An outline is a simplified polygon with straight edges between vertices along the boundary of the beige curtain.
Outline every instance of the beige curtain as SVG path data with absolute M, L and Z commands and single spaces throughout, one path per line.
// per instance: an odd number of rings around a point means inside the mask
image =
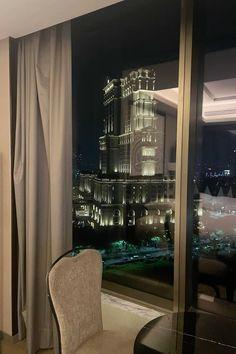
M 20 39 L 18 50 L 17 101 L 16 133 L 15 150 L 14 176 L 19 242 L 18 310 L 19 335 L 21 340 L 26 335 L 29 354 L 33 354 L 40 348 L 47 348 L 52 346 L 52 322 L 46 290 L 46 274 L 53 261 L 63 253 L 71 248 L 72 238 L 72 151 L 71 64 L 71 42 L 70 23 L 68 22 L 33 34 Z

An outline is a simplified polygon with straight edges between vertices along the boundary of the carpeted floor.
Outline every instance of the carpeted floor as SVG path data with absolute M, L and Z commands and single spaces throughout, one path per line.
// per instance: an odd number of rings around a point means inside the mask
M 103 326 L 105 330 L 110 330 L 115 331 L 120 333 L 124 332 L 129 335 L 134 342 L 136 336 L 139 331 L 146 323 L 155 318 L 162 315 L 163 313 L 136 304 L 107 294 L 102 294 L 102 302 L 103 322 Z M 18 342 L 14 344 L 9 340 L 4 339 L 0 343 L 0 354 L 27 354 L 26 343 L 25 341 Z M 37 354 L 53 354 L 53 350 L 40 350 Z

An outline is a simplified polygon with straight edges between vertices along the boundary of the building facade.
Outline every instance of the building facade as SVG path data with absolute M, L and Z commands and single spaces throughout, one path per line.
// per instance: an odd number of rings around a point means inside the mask
M 175 179 L 172 171 L 167 171 L 171 161 L 166 161 L 168 155 L 166 151 L 172 149 L 175 142 L 166 140 L 166 126 L 170 131 L 170 124 L 166 123 L 167 118 L 164 104 L 159 102 L 156 95 L 157 87 L 156 74 L 153 69 L 138 69 L 119 79 L 108 80 L 104 90 L 104 126 L 103 135 L 99 139 L 100 160 L 98 173 L 80 173 L 78 191 L 79 196 L 78 201 L 75 205 L 75 216 L 83 225 L 89 225 L 95 228 L 108 226 L 123 228 L 131 226 L 143 226 L 147 229 L 155 231 L 165 224 L 168 213 L 168 221 L 174 224 L 174 202 Z M 177 119 L 172 117 L 173 122 Z
M 142 69 L 132 72 L 127 76 L 119 80 L 115 79 L 107 83 L 104 89 L 104 105 L 105 109 L 104 134 L 99 140 L 100 146 L 100 168 L 103 174 L 118 173 L 126 173 L 132 176 L 153 176 L 157 174 L 163 174 L 164 155 L 165 117 L 159 113 L 157 108 L 158 102 L 155 97 L 156 85 L 156 78 L 154 70 Z

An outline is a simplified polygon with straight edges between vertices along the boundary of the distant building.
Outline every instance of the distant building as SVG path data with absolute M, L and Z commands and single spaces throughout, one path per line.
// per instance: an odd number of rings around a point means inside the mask
M 167 219 L 174 223 L 174 216 L 167 205 L 174 199 L 175 181 L 174 177 L 175 169 L 175 162 L 173 156 L 175 149 L 176 125 L 176 111 L 156 98 L 157 83 L 155 71 L 148 69 L 138 69 L 130 73 L 124 78 L 108 81 L 104 89 L 104 106 L 105 110 L 104 121 L 104 134 L 99 138 L 100 156 L 99 166 L 101 171 L 97 174 L 87 173 L 81 173 L 79 179 L 79 203 L 75 206 L 77 218 L 87 222 L 94 227 L 113 226 L 125 227 L 143 223 L 152 227 L 159 224 L 165 224 L 165 217 L 166 211 L 173 216 Z
M 164 157 L 165 119 L 163 115 L 159 113 L 157 107 L 158 103 L 155 97 L 156 83 L 155 70 L 140 69 L 131 72 L 128 76 L 119 80 L 115 79 L 109 82 L 104 89 L 104 105 L 105 109 L 104 132 L 104 136 L 99 138 L 101 155 L 100 162 L 100 168 L 103 174 L 118 173 L 126 173 L 132 176 L 153 176 L 157 174 L 163 174 L 164 168 Z

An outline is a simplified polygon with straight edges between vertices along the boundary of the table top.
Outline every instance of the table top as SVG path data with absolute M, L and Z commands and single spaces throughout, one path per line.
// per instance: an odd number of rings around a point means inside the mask
M 212 314 L 189 312 L 183 313 L 176 313 L 165 315 L 153 320 L 145 325 L 137 335 L 134 347 L 134 354 L 212 354 L 236 354 L 236 321 L 228 318 Z

